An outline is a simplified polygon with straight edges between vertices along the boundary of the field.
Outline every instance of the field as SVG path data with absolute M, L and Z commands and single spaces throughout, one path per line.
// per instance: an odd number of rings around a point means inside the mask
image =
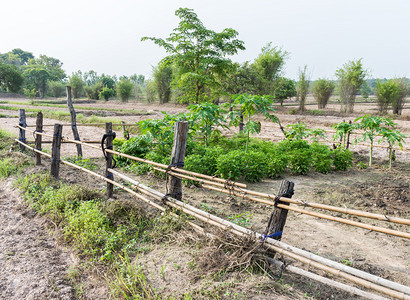
M 0 259 L 6 263 L 0 270 L 0 278 L 8 284 L 0 283 L 0 296 L 5 297 L 12 295 L 35 299 L 51 297 L 65 299 L 85 298 L 90 299 L 106 299 L 109 292 L 104 278 L 105 268 L 95 266 L 87 270 L 77 252 L 66 244 L 57 226 L 27 207 L 8 179 L 1 182 L 1 230 Z M 205 241 L 189 232 L 179 231 L 164 242 L 151 243 L 149 250 L 140 252 L 137 259 L 150 284 L 164 297 L 173 295 L 178 299 L 190 294 L 193 299 L 357 299 L 356 297 L 285 271 L 279 284 L 263 273 L 244 270 L 213 274 L 212 256 L 220 253 Z M 397 151 L 392 171 L 387 168 L 388 153 L 386 148 L 376 148 L 374 152 L 375 162 L 373 168 L 359 169 L 359 162 L 367 163 L 369 147 L 365 145 L 353 145 L 354 155 L 354 166 L 348 170 L 324 174 L 313 172 L 301 177 L 287 173 L 282 177 L 295 183 L 295 199 L 328 204 L 410 219 L 410 151 Z M 291 212 L 288 217 L 282 240 L 289 244 L 402 284 L 410 286 L 410 240 L 374 232 Z M 184 200 L 195 206 L 227 219 L 234 220 L 259 232 L 264 232 L 272 207 L 210 191 L 194 186 L 183 186 Z M 77 112 L 82 114 L 81 121 L 85 123 L 106 121 L 133 123 L 141 120 L 162 117 L 161 110 L 173 115 L 185 111 L 187 107 L 173 104 L 128 103 L 79 100 L 73 103 Z M 324 110 L 317 110 L 312 99 L 308 99 L 307 112 L 302 114 L 295 113 L 296 104 L 288 101 L 284 107 L 276 107 L 276 114 L 284 125 L 304 122 L 308 127 L 330 130 L 332 125 L 343 120 L 349 121 L 364 114 L 373 114 L 377 112 L 376 104 L 360 102 L 355 105 L 355 113 L 351 115 L 338 113 L 339 104 L 332 104 Z M 60 102 L 48 100 L 32 105 L 29 100 L 22 98 L 0 98 L 0 128 L 17 134 L 18 108 L 24 108 L 28 114 L 41 110 L 46 116 L 44 124 L 69 123 L 68 109 Z M 67 166 L 62 166 L 62 181 L 72 184 L 85 184 L 96 189 L 102 189 L 103 183 L 88 175 L 75 172 Z M 410 149 L 410 108 L 408 102 L 402 116 L 394 120 L 398 125 L 398 129 L 407 136 L 404 148 Z M 277 193 L 281 179 L 266 179 L 261 182 L 248 184 L 251 190 L 268 193 Z M 81 141 L 100 140 L 105 131 L 102 127 L 78 126 Z M 278 141 L 284 138 L 278 127 L 262 120 L 261 138 Z M 136 179 L 164 193 L 165 183 L 163 178 L 149 174 L 144 176 L 131 175 Z M 88 159 L 98 167 L 101 174 L 103 169 L 102 154 L 99 150 L 84 148 L 84 158 Z M 61 148 L 64 157 L 77 155 L 75 146 L 65 143 Z M 130 201 L 128 194 L 115 190 L 116 201 Z M 198 260 L 198 252 L 210 266 L 193 266 L 192 262 Z M 410 231 L 403 225 L 393 224 L 392 229 Z M 63 136 L 72 137 L 71 129 L 65 126 Z M 27 117 L 27 124 L 35 124 L 35 116 Z M 142 204 L 138 204 L 151 214 L 158 213 Z M 381 221 L 370 221 L 374 225 L 383 225 Z M 46 127 L 46 133 L 52 134 L 52 127 Z M 74 270 L 81 270 L 81 275 L 73 275 Z M 22 172 L 34 172 L 33 166 Z M 55 231 L 54 237 L 48 236 L 48 231 Z M 350 219 L 361 221 L 356 216 Z M 294 266 L 303 266 L 293 261 Z M 226 130 L 227 135 L 234 133 Z M 44 170 L 49 168 L 45 163 Z

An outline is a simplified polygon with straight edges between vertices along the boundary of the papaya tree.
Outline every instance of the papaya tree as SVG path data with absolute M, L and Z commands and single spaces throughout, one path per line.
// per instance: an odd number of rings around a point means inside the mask
M 382 129 L 380 133 L 380 134 L 382 138 L 380 141 L 386 140 L 389 146 L 389 169 L 393 168 L 392 167 L 393 153 L 393 147 L 396 145 L 400 147 L 403 151 L 403 145 L 404 139 L 406 136 L 398 131 L 397 129 L 383 128 Z

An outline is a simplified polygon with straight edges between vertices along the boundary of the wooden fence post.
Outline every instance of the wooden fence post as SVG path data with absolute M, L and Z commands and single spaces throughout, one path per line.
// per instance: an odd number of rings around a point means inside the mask
M 105 138 L 106 142 L 106 149 L 113 149 L 113 140 L 112 123 L 106 123 L 106 134 Z M 114 180 L 113 175 L 112 173 L 107 170 L 111 168 L 112 168 L 112 153 L 105 153 L 106 157 L 106 177 L 111 180 Z M 114 185 L 111 183 L 107 182 L 106 192 L 107 196 L 107 198 L 111 198 L 113 195 L 113 191 Z
M 174 139 L 170 166 L 174 166 L 178 168 L 182 168 L 184 163 L 186 149 L 188 130 L 188 121 L 180 121 L 175 123 Z M 168 194 L 175 199 L 182 200 L 182 180 L 179 178 L 170 175 L 170 179 L 168 185 Z
M 270 237 L 277 240 L 280 240 L 282 236 L 282 232 L 285 225 L 286 219 L 287 218 L 288 210 L 275 207 L 273 212 L 270 218 L 266 229 L 264 234 L 267 236 L 272 235 L 274 236 Z M 281 183 L 279 190 L 278 195 L 284 197 L 291 198 L 294 192 L 294 183 L 290 181 L 284 180 Z M 290 204 L 286 202 L 279 201 L 277 202 L 281 204 L 288 205 Z
M 38 112 L 37 114 L 36 123 L 36 132 L 42 133 L 40 132 L 44 131 L 42 130 L 43 126 L 43 116 L 42 112 Z M 42 151 L 42 136 L 37 134 L 35 136 L 35 149 Z M 36 152 L 36 166 L 41 165 L 41 154 Z
M 347 134 L 347 137 L 346 148 L 349 149 L 350 141 L 350 137 L 351 133 L 350 130 Z M 349 120 L 349 124 L 352 124 L 352 122 L 353 121 Z
M 62 127 L 64 127 L 60 124 L 55 124 L 54 126 L 54 130 L 52 146 L 51 167 L 51 175 L 56 179 L 58 179 L 59 175 L 60 157 L 61 140 L 62 136 Z
M 24 128 L 27 126 L 26 121 L 25 109 L 19 109 L 19 126 L 24 127 Z M 26 143 L 26 132 L 25 130 L 20 128 L 19 131 L 19 141 L 23 142 L 21 143 Z M 20 150 L 23 151 L 25 150 L 25 146 L 21 144 L 20 145 Z
M 129 140 L 130 138 L 129 130 L 127 130 L 125 124 L 124 126 L 125 122 L 123 121 L 121 121 L 121 124 L 124 124 L 122 125 L 123 135 L 126 140 Z
M 71 125 L 74 137 L 75 140 L 80 141 L 80 139 L 76 124 L 76 113 L 73 106 L 72 102 L 71 93 L 71 86 L 66 86 L 67 98 L 67 104 L 70 111 L 71 119 Z M 83 156 L 82 151 L 82 147 L 80 144 L 76 144 L 77 150 L 77 155 L 78 157 L 82 157 Z

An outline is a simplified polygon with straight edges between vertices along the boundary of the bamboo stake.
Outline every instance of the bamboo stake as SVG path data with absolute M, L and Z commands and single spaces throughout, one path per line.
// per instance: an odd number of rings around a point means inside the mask
M 410 291 L 410 288 L 379 277 L 338 263 L 321 257 L 314 254 L 273 239 L 268 238 L 264 241 L 268 247 L 277 252 L 293 258 L 331 273 L 362 285 L 401 299 L 410 299 L 409 296 L 404 295 L 404 292 L 399 292 L 391 290 L 391 286 L 401 289 Z M 192 206 L 172 198 L 168 197 L 164 199 L 165 195 L 146 186 L 122 174 L 111 169 L 110 171 L 119 177 L 130 182 L 140 191 L 144 190 L 152 195 L 152 197 L 159 199 L 174 207 L 180 207 L 183 211 L 194 216 L 202 216 L 201 220 L 211 220 L 213 225 L 219 226 L 223 229 L 233 231 L 233 233 L 244 236 L 247 235 L 255 236 L 258 238 L 262 238 L 261 234 L 255 232 L 200 210 Z M 378 282 L 376 284 L 368 281 Z M 355 273 L 353 277 L 352 273 Z
M 105 123 L 79 123 L 81 124 L 77 124 L 77 126 L 105 126 Z M 134 123 L 126 123 L 122 124 L 123 123 L 119 124 L 113 124 L 113 126 L 139 126 L 138 124 Z M 44 126 L 50 127 L 54 125 L 51 124 L 45 124 Z M 71 126 L 71 124 L 61 124 L 64 126 Z M 26 127 L 34 127 L 33 125 L 29 125 Z

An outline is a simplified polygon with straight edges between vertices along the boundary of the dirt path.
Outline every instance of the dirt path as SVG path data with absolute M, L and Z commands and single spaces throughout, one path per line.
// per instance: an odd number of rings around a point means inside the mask
M 1 180 L 0 185 L 0 299 L 76 299 L 74 289 L 67 281 L 67 270 L 72 262 L 70 254 L 58 247 L 56 241 L 49 233 L 42 218 L 37 217 L 35 213 L 24 205 L 17 192 L 12 189 L 10 183 Z

